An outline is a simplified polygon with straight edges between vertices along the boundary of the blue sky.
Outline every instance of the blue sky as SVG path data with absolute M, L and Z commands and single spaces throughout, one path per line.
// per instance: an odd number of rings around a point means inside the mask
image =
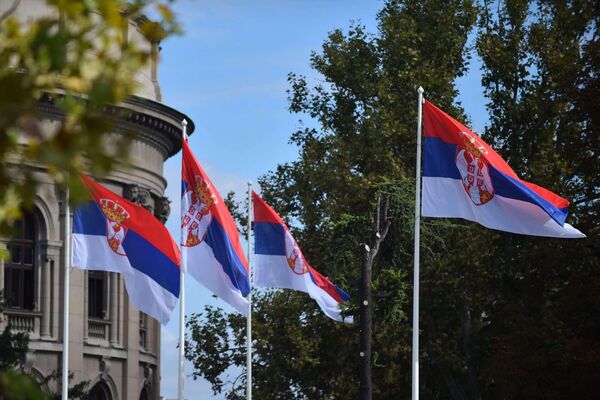
M 309 57 L 312 50 L 318 50 L 329 32 L 337 28 L 347 28 L 352 21 L 360 21 L 370 33 L 376 31 L 376 13 L 384 2 L 377 0 L 199 0 L 175 2 L 173 7 L 184 28 L 185 34 L 170 39 L 162 45 L 160 75 L 164 103 L 185 113 L 195 122 L 196 129 L 190 140 L 191 147 L 222 195 L 230 190 L 245 194 L 248 179 L 256 182 L 257 178 L 283 162 L 295 160 L 298 149 L 288 144 L 289 136 L 298 125 L 298 116 L 287 112 L 287 73 L 292 72 L 319 79 L 309 67 Z M 171 322 L 162 329 L 161 394 L 169 399 L 177 396 L 177 328 L 179 311 L 175 310 Z M 458 82 L 462 103 L 476 131 L 481 131 L 486 122 L 485 102 L 480 85 L 479 61 L 475 59 L 469 74 Z M 174 237 L 178 237 L 180 164 L 181 159 L 179 154 L 166 161 L 164 173 L 168 181 L 167 195 L 172 201 L 172 213 L 167 224 Z M 187 313 L 200 311 L 208 303 L 232 310 L 225 303 L 211 297 L 207 290 L 195 282 L 187 280 Z M 186 398 L 223 399 L 213 395 L 207 382 L 186 377 Z M 186 373 L 191 376 L 192 366 L 186 363 Z

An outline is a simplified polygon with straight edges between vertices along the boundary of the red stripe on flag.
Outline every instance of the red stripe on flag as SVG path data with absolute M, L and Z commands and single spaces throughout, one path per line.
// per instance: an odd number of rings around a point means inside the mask
M 188 184 L 194 184 L 195 176 L 199 176 L 211 185 L 211 193 L 215 195 L 217 200 L 212 209 L 213 216 L 225 231 L 228 239 L 232 247 L 242 262 L 244 267 L 248 272 L 248 264 L 242 247 L 239 239 L 237 227 L 221 196 L 214 186 L 212 182 L 209 178 L 192 152 L 187 141 L 183 139 L 182 150 L 183 163 L 182 174 L 182 179 Z
M 90 197 L 102 208 L 101 199 L 108 199 L 113 201 L 121 206 L 129 213 L 129 217 L 122 222 L 122 225 L 136 233 L 147 241 L 161 252 L 179 267 L 180 265 L 180 252 L 177 245 L 164 225 L 158 221 L 154 215 L 144 208 L 121 197 L 104 187 L 87 176 L 82 175 L 79 177 L 90 193 Z
M 508 164 L 486 143 L 477 135 L 468 128 L 456 120 L 428 101 L 424 101 L 423 122 L 424 124 L 423 135 L 427 137 L 435 137 L 449 144 L 464 145 L 464 138 L 460 135 L 463 132 L 473 135 L 477 141 L 477 145 L 483 146 L 487 153 L 482 155 L 483 158 L 497 169 L 507 175 L 516 179 L 538 194 L 538 195 L 558 208 L 567 208 L 570 202 L 549 190 L 528 182 L 521 180 Z
M 344 300 L 340 295 L 336 286 L 330 281 L 309 265 L 310 273 L 315 284 L 333 298 L 337 303 L 342 303 Z
M 264 222 L 281 224 L 285 226 L 285 224 L 278 214 L 259 196 L 254 192 L 252 193 L 253 197 L 254 221 L 256 223 Z

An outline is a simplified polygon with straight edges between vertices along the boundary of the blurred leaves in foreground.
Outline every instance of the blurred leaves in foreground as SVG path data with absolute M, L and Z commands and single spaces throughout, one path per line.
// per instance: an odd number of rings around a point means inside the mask
M 26 4 L 15 0 L 6 2 L 0 14 L 0 163 L 0 232 L 6 232 L 14 220 L 20 217 L 22 210 L 30 207 L 35 197 L 37 184 L 34 174 L 44 171 L 63 188 L 70 187 L 75 201 L 84 195 L 77 175 L 83 171 L 99 176 L 107 174 L 119 163 L 126 164 L 130 140 L 135 133 L 108 136 L 119 117 L 119 113 L 105 113 L 108 105 L 117 105 L 136 91 L 135 75 L 153 58 L 151 48 L 166 37 L 178 31 L 178 26 L 169 5 L 172 1 L 152 0 L 48 0 L 42 17 L 34 20 L 25 20 L 18 10 Z M 135 40 L 127 33 L 133 20 L 144 39 Z M 52 121 L 41 111 L 51 109 Z M 153 21 L 144 16 L 146 12 L 158 20 Z M 43 1 L 35 4 L 43 7 Z

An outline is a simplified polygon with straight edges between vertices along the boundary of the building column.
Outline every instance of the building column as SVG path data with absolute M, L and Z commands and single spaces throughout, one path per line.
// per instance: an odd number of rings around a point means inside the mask
M 140 375 L 140 364 L 139 327 L 139 317 L 140 313 L 136 308 L 132 306 L 128 297 L 124 295 L 124 303 L 128 306 L 123 308 L 123 319 L 126 332 L 123 345 L 127 348 L 127 357 L 124 374 L 127 378 L 124 390 L 124 394 L 123 398 L 130 399 L 134 399 L 139 398 L 142 377 Z
M 112 272 L 109 275 L 110 288 L 109 303 L 110 307 L 109 314 L 111 324 L 110 329 L 110 342 L 111 346 L 115 347 L 119 344 L 118 337 L 118 324 L 119 320 L 118 315 L 118 308 L 119 298 L 118 287 L 119 277 L 118 273 Z
M 89 336 L 89 323 L 88 306 L 89 298 L 88 275 L 88 270 L 82 270 L 83 280 L 82 284 L 83 288 L 83 300 L 84 298 L 83 305 L 82 315 L 83 325 L 83 343 L 87 343 Z
M 44 246 L 46 255 L 50 260 L 48 272 L 49 278 L 47 282 L 48 288 L 47 296 L 48 316 L 47 318 L 49 326 L 49 339 L 56 340 L 59 334 L 60 306 L 62 293 L 60 285 L 61 264 L 60 259 L 62 243 L 60 242 L 48 240 L 46 243 L 40 243 Z
M 42 260 L 43 267 L 42 268 L 42 276 L 41 280 L 42 290 L 41 302 L 42 308 L 42 317 L 41 330 L 40 334 L 42 339 L 46 340 L 50 338 L 51 301 L 51 267 L 54 262 L 48 255 L 43 255 Z

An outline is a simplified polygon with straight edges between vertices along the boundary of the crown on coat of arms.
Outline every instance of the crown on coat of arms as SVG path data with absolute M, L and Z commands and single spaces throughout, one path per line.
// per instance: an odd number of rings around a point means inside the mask
M 109 199 L 101 199 L 100 202 L 102 210 L 106 217 L 110 220 L 119 224 L 130 217 L 129 212 L 120 204 L 116 201 Z
M 195 195 L 200 201 L 202 203 L 207 207 L 211 207 L 217 203 L 217 197 L 213 192 L 209 183 L 200 176 L 196 176 L 195 180 L 196 180 L 195 184 L 193 188 L 193 191 Z
M 467 132 L 461 131 L 460 135 L 463 140 L 466 150 L 474 155 L 478 157 L 488 154 L 489 152 L 485 147 L 481 141 L 475 136 Z

